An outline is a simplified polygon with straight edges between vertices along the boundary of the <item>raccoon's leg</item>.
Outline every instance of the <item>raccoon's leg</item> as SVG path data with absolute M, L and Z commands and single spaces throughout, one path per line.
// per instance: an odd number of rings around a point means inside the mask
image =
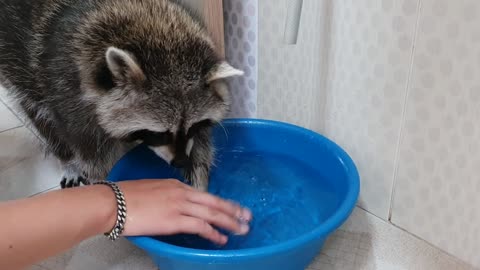
M 120 142 L 116 140 L 110 139 L 107 137 L 102 137 L 100 144 L 92 144 L 88 147 L 85 143 L 82 147 L 75 148 L 75 161 L 68 164 L 67 163 L 69 171 L 74 171 L 74 176 L 72 186 L 77 186 L 81 184 L 87 185 L 101 180 L 105 180 L 114 165 L 131 147 L 131 145 Z M 67 180 L 67 182 L 67 188 L 69 185 Z
M 40 136 L 42 136 L 46 144 L 47 150 L 56 156 L 62 163 L 64 172 L 60 183 L 62 188 L 77 186 L 81 183 L 88 183 L 84 174 L 74 166 L 71 164 L 74 158 L 74 153 L 60 138 L 55 131 L 56 129 L 51 114 L 48 109 L 37 105 L 33 102 L 30 102 L 24 99 L 21 105 L 32 124 Z
M 184 171 L 185 176 L 186 180 L 190 182 L 193 187 L 199 190 L 204 191 L 208 191 L 208 186 L 210 169 L 213 163 L 214 151 L 213 147 L 211 143 L 211 128 L 206 128 L 199 131 L 196 136 L 192 137 L 193 142 L 193 146 L 190 155 L 190 164 Z
M 29 119 L 31 123 L 36 130 L 40 136 L 42 136 L 46 144 L 48 150 L 53 153 L 56 157 L 62 161 L 66 162 L 71 160 L 74 156 L 73 152 L 66 145 L 60 138 L 55 131 L 56 130 L 54 121 L 52 118 L 48 109 L 37 106 L 30 104 L 24 104 L 22 101 L 21 105 Z

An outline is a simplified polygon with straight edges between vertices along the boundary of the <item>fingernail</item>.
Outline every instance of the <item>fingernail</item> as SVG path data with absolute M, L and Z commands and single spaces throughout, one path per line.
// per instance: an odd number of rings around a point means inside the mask
M 228 242 L 228 238 L 225 236 L 223 236 L 221 237 L 222 245 L 224 245 Z
M 238 234 L 242 235 L 247 234 L 250 228 L 249 225 L 245 224 L 241 224 L 240 226 L 240 230 L 239 230 Z
M 242 213 L 240 219 L 247 222 L 247 223 L 251 221 L 252 219 L 252 214 L 250 210 L 245 208 L 245 209 L 242 210 Z

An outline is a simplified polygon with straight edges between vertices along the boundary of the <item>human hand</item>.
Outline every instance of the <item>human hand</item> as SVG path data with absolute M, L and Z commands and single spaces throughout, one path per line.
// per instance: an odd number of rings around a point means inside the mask
M 227 237 L 216 230 L 214 226 L 242 235 L 248 233 L 249 227 L 247 223 L 251 221 L 252 215 L 250 211 L 235 204 L 209 194 L 197 190 L 176 180 L 138 180 L 134 181 L 126 181 L 118 183 L 119 187 L 123 191 L 127 205 L 127 219 L 123 235 L 127 236 L 146 235 L 170 235 L 180 233 L 196 234 L 215 243 L 223 245 L 228 241 Z

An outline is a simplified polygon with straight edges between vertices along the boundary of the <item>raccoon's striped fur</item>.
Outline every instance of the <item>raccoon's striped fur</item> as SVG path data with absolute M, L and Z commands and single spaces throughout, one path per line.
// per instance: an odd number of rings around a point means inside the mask
M 213 158 L 213 151 L 210 141 L 211 124 L 222 120 L 229 108 L 229 95 L 224 78 L 243 74 L 226 63 L 217 55 L 213 42 L 200 22 L 177 3 L 165 0 L 0 0 L 0 82 L 10 90 L 30 121 L 47 143 L 48 148 L 63 164 L 65 171 L 62 186 L 74 186 L 89 180 L 103 179 L 116 160 L 135 142 L 142 141 L 160 156 L 174 165 L 184 168 L 185 176 L 197 188 L 206 190 L 210 168 Z

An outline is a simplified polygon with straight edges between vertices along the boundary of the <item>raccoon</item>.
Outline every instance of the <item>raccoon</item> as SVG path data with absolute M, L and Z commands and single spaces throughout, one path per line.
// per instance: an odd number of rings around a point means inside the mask
M 48 153 L 52 153 L 62 162 L 64 173 L 61 182 L 62 188 L 76 186 L 105 178 L 112 166 L 128 149 L 139 143 L 147 144 L 156 154 L 175 167 L 182 168 L 185 178 L 197 189 L 206 190 L 214 153 L 211 141 L 211 126 L 221 121 L 229 111 L 230 97 L 226 79 L 233 76 L 241 76 L 243 72 L 234 68 L 219 56 L 213 43 L 199 19 L 176 2 L 165 0 L 0 0 L 0 82 L 11 92 L 37 132 L 46 142 Z

